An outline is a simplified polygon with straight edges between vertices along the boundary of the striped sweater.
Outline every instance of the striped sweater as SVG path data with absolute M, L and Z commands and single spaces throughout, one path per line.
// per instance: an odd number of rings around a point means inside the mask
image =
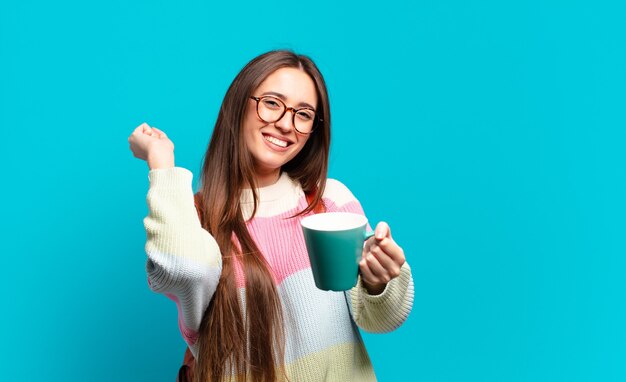
M 344 292 L 322 291 L 315 286 L 300 223 L 302 217 L 286 218 L 307 207 L 306 196 L 299 184 L 284 172 L 275 184 L 258 189 L 259 203 L 255 216 L 250 219 L 253 207 L 252 190 L 244 190 L 241 201 L 242 209 L 248 229 L 271 268 L 283 306 L 285 325 L 285 359 L 287 376 L 293 381 L 375 381 L 376 377 L 359 332 L 359 327 L 367 332 L 382 333 L 396 329 L 407 319 L 413 304 L 413 281 L 408 263 L 402 267 L 400 276 L 392 280 L 380 295 L 369 296 L 360 279 L 352 290 Z M 197 356 L 198 331 L 202 317 L 216 289 L 221 270 L 221 254 L 215 239 L 201 226 L 194 203 L 191 171 L 180 167 L 151 170 L 148 174 L 150 185 L 147 197 L 148 215 L 143 221 L 148 236 L 146 243 L 148 284 L 151 290 L 165 295 L 175 302 L 178 309 L 178 322 L 181 333 L 193 354 Z M 323 199 L 327 212 L 342 211 L 363 214 L 361 205 L 349 190 L 339 181 L 328 179 Z M 235 272 L 242 303 L 245 299 L 245 283 L 242 270 L 236 267 Z

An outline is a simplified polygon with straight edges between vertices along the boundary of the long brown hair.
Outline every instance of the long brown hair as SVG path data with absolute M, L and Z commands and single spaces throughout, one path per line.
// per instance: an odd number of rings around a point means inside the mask
M 200 189 L 196 196 L 203 227 L 215 237 L 222 254 L 222 271 L 217 289 L 202 319 L 199 335 L 199 351 L 194 375 L 197 382 L 220 381 L 231 373 L 237 381 L 273 381 L 286 378 L 284 371 L 284 331 L 282 307 L 270 268 L 247 229 L 240 204 L 243 188 L 251 186 L 254 199 L 253 217 L 259 205 L 253 160 L 244 141 L 242 127 L 249 98 L 262 82 L 277 69 L 285 67 L 297 68 L 307 73 L 315 83 L 318 99 L 317 112 L 320 120 L 302 150 L 280 169 L 299 182 L 311 201 L 307 208 L 296 215 L 304 214 L 321 206 L 326 179 L 330 141 L 330 114 L 327 90 L 321 73 L 309 57 L 284 50 L 267 52 L 255 58 L 246 65 L 235 78 L 225 95 L 203 163 Z M 236 261 L 241 264 L 245 272 L 246 288 L 246 313 L 243 317 L 234 271 Z

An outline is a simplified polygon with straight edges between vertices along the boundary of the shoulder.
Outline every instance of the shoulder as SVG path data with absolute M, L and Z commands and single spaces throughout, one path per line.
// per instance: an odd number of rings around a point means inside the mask
M 356 200 L 354 194 L 350 191 L 348 187 L 338 180 L 330 178 L 326 180 L 326 185 L 324 191 L 323 198 L 332 200 L 336 205 L 342 205 Z

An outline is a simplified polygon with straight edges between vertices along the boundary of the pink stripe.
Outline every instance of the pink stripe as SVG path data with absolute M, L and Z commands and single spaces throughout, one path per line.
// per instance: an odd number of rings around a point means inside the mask
M 198 338 L 198 332 L 195 331 L 189 328 L 184 324 L 181 306 L 180 302 L 176 296 L 170 293 L 165 293 L 166 296 L 175 302 L 177 307 L 178 313 L 178 322 L 180 331 L 183 337 L 187 344 L 191 346 L 195 344 Z
M 289 276 L 310 267 L 310 262 L 308 256 L 300 223 L 303 217 L 287 218 L 306 207 L 306 199 L 304 195 L 300 200 L 297 207 L 276 216 L 268 217 L 257 217 L 247 224 L 248 229 L 271 268 L 277 285 Z M 338 207 L 334 202 L 328 199 L 324 199 L 327 212 L 351 212 L 363 215 L 362 206 L 355 200 Z M 245 279 L 241 266 L 236 263 L 235 270 L 237 277 L 237 288 L 245 288 Z

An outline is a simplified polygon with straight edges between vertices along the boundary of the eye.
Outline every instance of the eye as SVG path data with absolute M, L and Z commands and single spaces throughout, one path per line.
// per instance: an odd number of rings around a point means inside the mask
M 298 110 L 296 114 L 297 118 L 303 121 L 311 121 L 314 117 L 314 113 L 310 110 L 305 109 L 303 110 Z
M 278 101 L 272 98 L 262 98 L 261 101 L 264 104 L 262 105 L 270 109 L 280 109 L 282 106 Z

